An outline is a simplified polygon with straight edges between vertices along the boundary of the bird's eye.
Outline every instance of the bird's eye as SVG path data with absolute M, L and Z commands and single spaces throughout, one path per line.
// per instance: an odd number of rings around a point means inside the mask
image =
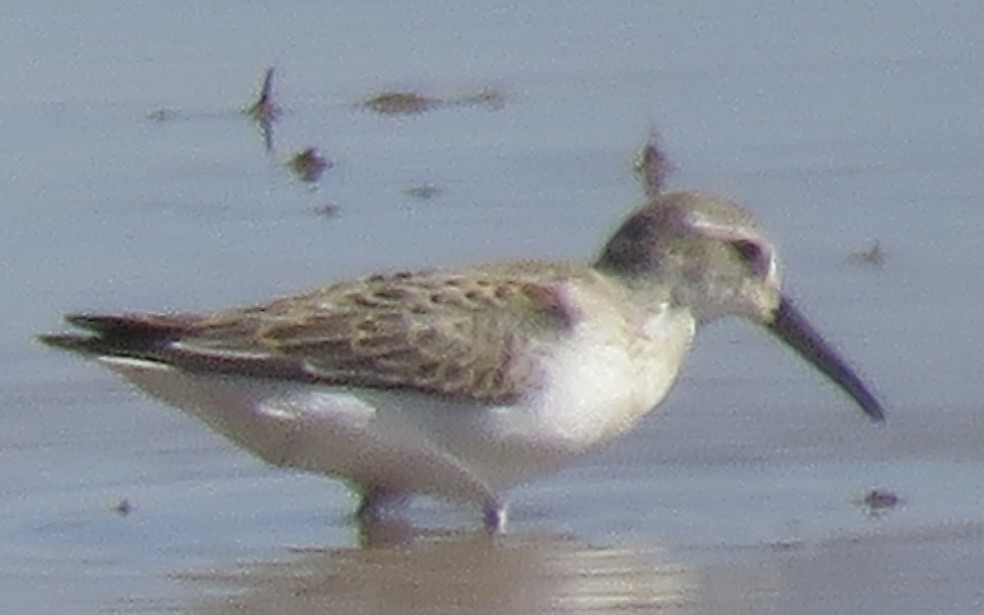
M 748 240 L 734 240 L 732 245 L 738 254 L 748 263 L 753 264 L 761 260 L 762 256 L 762 248 L 758 243 Z
M 766 249 L 759 243 L 755 241 L 744 239 L 739 239 L 730 243 L 745 264 L 754 272 L 760 276 L 765 276 L 768 272 L 771 266 L 770 257 Z

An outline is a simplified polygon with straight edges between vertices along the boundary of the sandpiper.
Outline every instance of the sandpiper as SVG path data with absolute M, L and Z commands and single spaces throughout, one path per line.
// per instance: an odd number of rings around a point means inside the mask
M 872 420 L 883 421 L 883 408 L 858 377 L 781 292 L 776 253 L 753 218 L 731 200 L 699 192 L 655 193 L 622 223 L 592 264 L 539 261 L 498 262 L 468 268 L 380 274 L 340 283 L 256 306 L 204 314 L 72 314 L 65 319 L 85 332 L 40 336 L 44 343 L 93 357 L 152 395 L 195 416 L 237 444 L 270 463 L 345 479 L 362 494 L 359 516 L 364 522 L 410 494 L 428 494 L 479 506 L 488 531 L 505 527 L 504 490 L 553 470 L 629 430 L 668 395 L 699 326 L 732 314 L 752 320 L 782 339 L 848 394 Z

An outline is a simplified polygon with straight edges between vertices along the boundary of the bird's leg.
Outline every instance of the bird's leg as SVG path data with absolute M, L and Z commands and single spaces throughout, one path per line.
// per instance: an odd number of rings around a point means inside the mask
M 371 486 L 363 489 L 362 498 L 356 512 L 356 517 L 362 522 L 371 521 L 380 518 L 386 509 L 400 502 L 406 498 L 407 494 L 403 492 L 382 487 Z
M 507 506 L 495 500 L 489 500 L 483 507 L 483 521 L 485 530 L 491 534 L 497 534 L 504 533 L 507 521 Z

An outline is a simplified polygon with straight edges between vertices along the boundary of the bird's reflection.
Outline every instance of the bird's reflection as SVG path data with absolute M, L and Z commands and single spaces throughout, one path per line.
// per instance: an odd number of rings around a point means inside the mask
M 223 571 L 182 575 L 185 582 L 208 586 L 208 591 L 194 591 L 199 597 L 189 610 L 200 613 L 303 613 L 498 612 L 577 612 L 618 610 L 687 612 L 693 581 L 690 571 L 669 563 L 662 548 L 637 549 L 591 546 L 564 535 L 530 534 L 489 535 L 482 531 L 425 531 L 399 521 L 386 520 L 363 527 L 362 547 L 294 550 L 289 555 Z

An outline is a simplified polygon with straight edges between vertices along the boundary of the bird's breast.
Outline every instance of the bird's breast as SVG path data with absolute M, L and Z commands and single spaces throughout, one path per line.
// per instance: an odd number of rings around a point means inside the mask
M 695 322 L 691 314 L 667 307 L 652 314 L 630 320 L 604 319 L 581 322 L 563 343 L 554 348 L 543 360 L 542 381 L 531 407 L 541 423 L 574 448 L 585 448 L 605 442 L 624 433 L 664 399 L 675 381 L 694 336 Z

